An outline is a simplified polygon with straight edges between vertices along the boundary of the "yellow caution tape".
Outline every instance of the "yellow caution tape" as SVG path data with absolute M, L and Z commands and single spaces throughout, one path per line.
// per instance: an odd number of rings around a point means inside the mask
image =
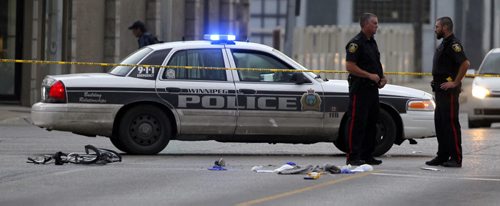
M 141 67 L 149 67 L 166 68 L 177 69 L 218 70 L 226 70 L 249 71 L 261 71 L 274 72 L 303 72 L 324 73 L 343 74 L 347 74 L 347 71 L 333 70 L 304 70 L 286 69 L 264 68 L 230 68 L 214 67 L 192 66 L 173 66 L 171 65 L 167 66 L 155 65 L 133 64 L 106 63 L 88 62 L 78 62 L 56 61 L 34 60 L 7 59 L 0 59 L 0 63 L 12 63 L 35 64 L 42 64 L 65 65 L 76 65 L 89 66 L 112 67 L 120 66 Z M 383 73 L 386 75 L 411 76 L 432 76 L 432 73 L 428 72 L 387 72 L 387 71 Z M 477 76 L 486 77 L 500 77 L 500 75 L 490 74 L 468 74 L 464 77 L 472 78 Z

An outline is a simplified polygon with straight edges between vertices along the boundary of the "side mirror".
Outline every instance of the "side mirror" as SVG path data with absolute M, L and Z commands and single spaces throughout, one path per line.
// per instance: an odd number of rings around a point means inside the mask
M 311 83 L 311 81 L 303 74 L 305 73 L 299 72 L 295 73 L 293 73 L 291 79 L 291 81 L 295 82 L 297 84 Z

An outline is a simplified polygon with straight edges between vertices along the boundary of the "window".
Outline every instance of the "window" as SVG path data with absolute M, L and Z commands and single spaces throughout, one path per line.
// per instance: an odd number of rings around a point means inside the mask
M 249 26 L 250 38 L 252 42 L 265 44 L 271 46 L 273 45 L 273 30 L 274 30 L 280 27 L 285 27 L 286 18 L 287 0 L 249 0 L 250 9 L 249 7 L 250 17 L 249 21 L 250 27 Z
M 221 49 L 196 49 L 192 50 L 182 50 L 175 53 L 172 57 L 168 64 L 170 66 L 195 66 L 206 67 L 223 68 L 225 67 L 222 53 Z M 193 69 L 183 69 L 180 68 L 176 69 L 166 69 L 163 75 L 163 79 L 184 79 L 207 80 L 211 80 L 226 81 L 226 70 Z
M 281 60 L 269 54 L 262 52 L 251 51 L 245 50 L 232 50 L 232 54 L 237 68 L 275 69 L 295 69 L 290 66 Z M 291 82 L 291 77 L 293 73 L 289 72 L 273 72 L 265 70 L 261 71 L 252 71 L 238 70 L 238 74 L 241 81 L 258 82 Z
M 420 1 L 414 0 L 354 0 L 353 7 L 354 10 L 353 15 L 353 22 L 359 22 L 359 18 L 362 14 L 367 12 L 372 13 L 378 16 L 379 23 L 413 23 L 418 11 L 415 8 L 416 4 L 422 4 L 422 12 L 421 10 L 422 23 L 430 23 L 430 0 L 424 0 Z
M 479 73 L 482 74 L 500 74 L 500 53 L 491 53 L 491 54 L 487 56 L 486 60 L 485 60 Z
M 122 64 L 136 64 L 146 55 L 152 51 L 152 49 L 148 48 L 144 48 L 140 50 L 139 50 L 125 58 L 121 63 Z M 129 73 L 132 68 L 131 66 L 115 66 L 110 73 L 114 75 L 120 76 L 124 76 Z
M 134 69 L 129 76 L 132 77 L 140 78 L 145 79 L 149 79 L 153 80 L 156 79 L 158 70 L 159 70 L 159 67 L 134 67 Z M 166 50 L 162 50 L 156 51 L 151 54 L 142 61 L 141 60 L 140 64 L 147 65 L 162 65 L 163 62 L 170 51 L 170 49 L 164 49 Z

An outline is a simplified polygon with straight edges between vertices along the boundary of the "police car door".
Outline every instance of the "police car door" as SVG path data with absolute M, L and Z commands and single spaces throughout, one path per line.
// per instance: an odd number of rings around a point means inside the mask
M 322 132 L 323 112 L 322 113 L 321 97 L 323 93 L 320 83 L 300 72 L 296 73 L 290 72 L 273 72 L 265 69 L 294 69 L 294 62 L 289 60 L 281 53 L 274 50 L 265 51 L 261 51 L 253 49 L 240 49 L 235 46 L 227 45 L 230 60 L 234 67 L 239 68 L 252 68 L 256 70 L 239 70 L 233 71 L 237 91 L 238 105 L 238 118 L 237 122 L 236 135 L 314 135 Z M 298 84 L 294 79 L 298 76 L 306 78 L 307 82 Z
M 234 134 L 235 124 L 236 124 L 235 93 L 234 83 L 229 71 L 223 70 L 211 70 L 180 68 L 165 68 L 156 86 L 160 96 L 174 108 L 178 115 L 178 134 Z M 168 58 L 167 65 L 172 66 L 190 66 L 213 67 L 223 68 L 228 65 L 227 55 L 224 54 L 223 45 L 211 45 L 203 47 L 197 47 L 173 48 Z

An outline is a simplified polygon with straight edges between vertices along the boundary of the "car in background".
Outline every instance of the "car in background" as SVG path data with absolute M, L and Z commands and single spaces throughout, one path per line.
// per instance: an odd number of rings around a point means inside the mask
M 131 154 L 156 154 L 162 151 L 171 140 L 213 140 L 225 142 L 303 143 L 332 142 L 342 151 L 346 151 L 345 135 L 348 119 L 346 113 L 349 100 L 347 80 L 329 80 L 309 71 L 298 63 L 277 50 L 261 44 L 235 41 L 227 38 L 209 36 L 211 40 L 172 42 L 150 45 L 139 50 L 127 57 L 109 73 L 53 75 L 46 76 L 42 84 L 42 100 L 32 106 L 32 118 L 34 125 L 51 130 L 69 131 L 80 135 L 108 137 L 118 149 Z M 406 139 L 434 137 L 434 103 L 432 95 L 420 90 L 388 84 L 380 92 L 380 117 L 377 123 L 377 144 L 374 154 L 378 156 L 385 153 L 395 144 L 400 144 Z
M 496 48 L 489 51 L 484 58 L 479 68 L 475 74 L 477 75 L 472 82 L 472 98 L 468 98 L 469 109 L 467 109 L 469 128 L 490 127 L 493 122 L 500 122 L 500 48 Z

